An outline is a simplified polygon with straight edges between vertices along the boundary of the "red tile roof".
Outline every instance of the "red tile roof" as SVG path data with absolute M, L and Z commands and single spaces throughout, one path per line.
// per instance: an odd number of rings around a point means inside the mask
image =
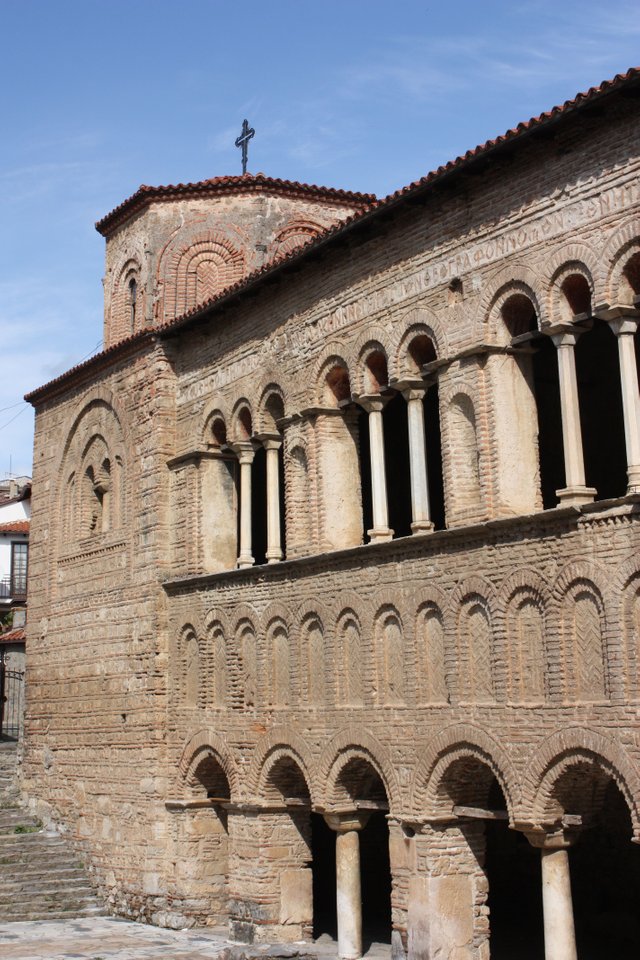
M 151 330 L 132 335 L 25 395 L 25 400 L 35 405 L 52 391 L 59 390 L 77 374 L 96 370 L 108 364 L 111 360 L 135 352 L 158 335 L 168 334 L 190 321 L 203 316 L 211 309 L 222 306 L 260 283 L 263 278 L 285 269 L 288 263 L 299 261 L 312 255 L 314 251 L 362 224 L 367 223 L 430 189 L 447 176 L 465 169 L 475 162 L 482 160 L 503 148 L 522 141 L 526 136 L 561 120 L 567 116 L 592 104 L 605 96 L 624 88 L 640 86 L 640 67 L 635 67 L 586 91 L 540 115 L 516 126 L 497 138 L 487 141 L 408 185 L 334 225 L 298 248 L 271 261 L 219 293 L 207 303 L 196 307 L 179 317 Z M 109 217 L 129 202 L 125 200 Z M 99 229 L 108 217 L 96 224 Z M 235 178 L 217 178 L 224 181 Z M 146 190 L 162 188 L 140 188 Z M 298 184 L 301 189 L 306 185 Z
M 9 533 L 22 533 L 29 534 L 30 520 L 17 520 L 0 524 L 0 534 Z
M 194 196 L 198 197 L 222 194 L 255 193 L 282 194 L 321 200 L 334 204 L 365 207 L 377 201 L 376 195 L 354 192 L 268 177 L 261 173 L 238 176 L 222 176 L 198 182 L 161 186 L 141 185 L 137 191 L 95 224 L 97 230 L 103 235 L 110 233 L 113 229 L 152 201 L 170 200 L 184 196 Z
M 17 629 L 9 631 L 0 635 L 0 643 L 18 642 L 25 641 L 26 637 L 25 628 L 17 628 Z

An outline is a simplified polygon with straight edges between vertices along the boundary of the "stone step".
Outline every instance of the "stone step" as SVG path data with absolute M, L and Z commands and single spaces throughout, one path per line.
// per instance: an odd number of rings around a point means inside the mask
M 52 877 L 45 874 L 34 877 L 16 877 L 12 879 L 2 876 L 2 894 L 8 896 L 17 891 L 23 891 L 28 896 L 66 891 L 93 895 L 93 890 L 83 873 L 77 872 L 75 876 L 71 876 L 66 878 Z
M 96 902 L 90 903 L 80 902 L 76 903 L 72 902 L 67 904 L 54 903 L 50 904 L 27 904 L 18 907 L 14 910 L 7 910 L 0 905 L 0 922 L 21 922 L 38 920 L 65 919 L 74 919 L 87 916 L 107 916 L 108 914 L 104 907 Z
M 62 880 L 74 878 L 79 875 L 85 876 L 83 868 L 76 859 L 68 858 L 68 862 L 44 861 L 34 864 L 29 861 L 24 862 L 19 860 L 15 860 L 8 863 L 0 864 L 0 886 L 5 881 L 36 879 L 40 877 L 49 877 L 53 880 L 57 879 Z
M 100 906 L 91 906 L 65 910 L 54 909 L 45 911 L 36 909 L 30 912 L 25 912 L 19 916 L 13 915 L 9 917 L 5 917 L 0 907 L 0 922 L 23 922 L 45 920 L 69 920 L 78 919 L 82 917 L 94 917 L 109 916 L 108 911 L 104 908 Z

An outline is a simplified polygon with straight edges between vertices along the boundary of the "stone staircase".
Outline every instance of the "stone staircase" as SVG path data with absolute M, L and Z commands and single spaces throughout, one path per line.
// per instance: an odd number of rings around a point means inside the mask
M 0 922 L 104 916 L 108 912 L 95 895 L 79 862 L 70 845 L 63 837 L 43 829 L 40 823 L 21 807 L 18 789 L 15 782 L 16 743 L 0 742 Z

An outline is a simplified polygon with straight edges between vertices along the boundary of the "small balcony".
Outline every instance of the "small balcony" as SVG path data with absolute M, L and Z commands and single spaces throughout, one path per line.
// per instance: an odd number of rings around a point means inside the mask
M 0 601 L 5 600 L 26 600 L 27 590 L 27 581 L 26 576 L 19 576 L 17 577 L 6 577 L 0 578 Z

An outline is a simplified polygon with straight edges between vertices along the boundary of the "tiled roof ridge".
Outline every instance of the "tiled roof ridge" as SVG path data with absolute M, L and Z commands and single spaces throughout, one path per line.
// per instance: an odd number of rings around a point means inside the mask
M 29 533 L 30 521 L 26 519 L 24 520 L 20 520 L 8 521 L 4 523 L 0 523 L 0 533 L 6 533 L 10 532 L 19 533 Z
M 161 200 L 187 194 L 201 195 L 213 192 L 231 191 L 238 192 L 261 192 L 270 191 L 314 196 L 340 203 L 362 205 L 367 206 L 378 201 L 374 194 L 363 193 L 270 177 L 263 173 L 249 174 L 241 175 L 224 175 L 201 181 L 155 186 L 143 184 L 130 196 L 97 222 L 94 226 L 103 236 L 129 216 L 134 211 L 152 200 Z
M 215 306 L 234 298 L 261 280 L 264 276 L 283 268 L 288 262 L 300 260 L 339 234 L 345 233 L 355 225 L 373 218 L 381 212 L 404 200 L 409 195 L 429 187 L 441 178 L 480 158 L 492 150 L 510 143 L 551 121 L 556 120 L 572 110 L 581 108 L 598 97 L 609 93 L 628 82 L 640 79 L 640 67 L 634 67 L 594 87 L 509 130 L 505 134 L 487 141 L 426 175 L 325 230 L 299 247 L 270 261 L 237 282 L 221 291 L 208 301 L 165 323 L 126 338 L 25 395 L 25 400 L 32 402 L 78 372 L 99 364 L 111 356 L 115 357 L 126 349 L 153 337 L 176 330 L 187 322 L 204 315 Z
M 26 634 L 25 630 L 22 626 L 21 628 L 13 628 L 3 633 L 0 633 L 0 643 L 13 642 L 19 642 L 26 639 Z

